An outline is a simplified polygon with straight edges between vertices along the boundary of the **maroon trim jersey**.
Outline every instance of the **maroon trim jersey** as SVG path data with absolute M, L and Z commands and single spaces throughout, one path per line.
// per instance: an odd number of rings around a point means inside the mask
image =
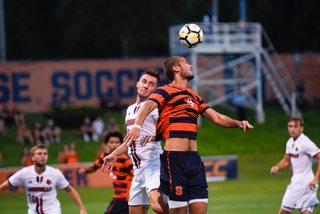
M 159 119 L 157 123 L 157 135 L 156 140 L 170 138 L 182 138 L 197 139 L 197 120 L 199 113 L 202 114 L 210 107 L 207 103 L 191 89 L 169 84 L 157 88 L 151 95 L 148 99 L 157 103 L 159 112 Z
M 115 193 L 114 198 L 120 198 L 124 199 L 129 200 L 129 193 L 132 181 L 133 175 L 133 167 L 131 158 L 130 158 L 124 154 L 123 154 L 118 157 L 118 158 L 111 171 L 109 170 L 108 169 L 108 173 L 113 183 L 113 188 Z M 104 152 L 94 163 L 94 164 L 97 168 L 101 168 L 103 164 L 103 158 L 110 154 L 110 152 Z

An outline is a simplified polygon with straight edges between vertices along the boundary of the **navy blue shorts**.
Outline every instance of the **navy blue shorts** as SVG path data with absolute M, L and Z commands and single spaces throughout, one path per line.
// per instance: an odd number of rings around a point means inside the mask
M 120 214 L 118 213 L 125 214 L 129 214 L 129 212 L 128 201 L 125 199 L 113 198 L 113 199 L 110 203 L 108 208 L 106 209 L 105 214 Z
M 160 156 L 161 165 L 160 182 L 159 192 L 168 196 L 170 200 L 177 201 L 189 201 L 193 199 L 208 199 L 208 188 L 206 178 L 206 174 L 205 167 L 198 152 L 194 151 L 187 152 L 169 151 L 164 151 Z

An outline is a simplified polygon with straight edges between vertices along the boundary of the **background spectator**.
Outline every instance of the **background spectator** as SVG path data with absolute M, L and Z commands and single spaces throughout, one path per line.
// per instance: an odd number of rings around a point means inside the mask
M 98 159 L 102 153 L 103 154 L 105 152 L 109 151 L 109 149 L 103 142 L 102 144 L 101 142 L 100 147 L 96 154 L 96 159 Z
M 48 139 L 49 139 L 51 143 L 57 142 L 55 143 L 60 143 L 61 140 L 60 135 L 61 134 L 61 130 L 58 126 L 54 125 L 54 120 L 50 119 L 47 121 L 47 125 L 44 129 L 44 134 L 45 134 L 44 136 Z
M 3 120 L 0 116 L 0 134 L 2 135 L 6 135 L 7 134 L 7 130 L 5 125 L 4 118 Z
M 32 134 L 34 138 L 34 139 L 37 144 L 38 145 L 42 144 L 43 141 L 47 146 L 50 144 L 50 143 L 46 135 L 40 122 L 36 122 L 33 127 L 32 130 Z
M 67 157 L 69 150 L 69 148 L 67 144 L 63 144 L 62 148 L 61 149 L 58 154 L 58 159 L 59 163 L 64 164 L 68 163 L 67 162 Z
M 73 163 L 78 163 L 79 161 L 78 153 L 76 145 L 74 142 L 71 142 L 69 148 L 69 150 L 67 154 L 67 162 L 68 164 Z
M 92 138 L 96 141 L 100 140 L 99 139 L 99 138 L 103 138 L 104 132 L 103 134 L 105 125 L 104 123 L 101 116 L 98 116 L 92 123 L 93 129 L 94 127 L 94 132 Z M 97 138 L 97 140 L 94 139 Z
M 117 123 L 115 118 L 113 117 L 111 117 L 108 122 L 107 125 L 107 131 L 105 132 L 114 132 L 116 131 L 121 132 L 119 127 Z
M 9 109 L 6 104 L 3 104 L 3 106 L 1 112 L 1 116 L 4 121 L 6 125 L 11 125 L 15 122 L 14 121 L 13 117 Z
M 94 128 L 91 123 L 91 121 L 89 117 L 85 117 L 84 119 L 84 123 L 82 124 L 80 128 L 81 130 L 82 135 L 85 142 L 88 143 L 90 141 L 90 137 L 93 137 L 93 133 L 95 132 Z M 98 141 L 98 137 L 96 135 L 94 141 Z
M 20 109 L 16 104 L 14 107 L 13 105 L 12 113 L 11 113 L 14 119 L 15 123 L 15 124 L 18 128 L 23 122 L 24 124 L 24 115 L 21 111 Z
M 241 90 L 237 90 L 233 96 L 232 98 L 232 102 L 236 108 L 237 110 L 237 118 L 239 121 L 246 120 L 247 116 L 247 111 L 246 104 L 247 100 L 245 96 L 239 91 Z
M 18 129 L 17 131 L 16 140 L 18 142 L 22 145 L 24 145 L 26 140 L 28 140 L 33 146 L 34 142 L 33 137 L 31 132 L 27 127 L 25 123 L 22 123 Z
M 31 153 L 29 148 L 24 148 L 20 158 L 21 160 L 21 164 L 24 166 L 29 166 L 33 165 L 33 162 L 31 158 Z

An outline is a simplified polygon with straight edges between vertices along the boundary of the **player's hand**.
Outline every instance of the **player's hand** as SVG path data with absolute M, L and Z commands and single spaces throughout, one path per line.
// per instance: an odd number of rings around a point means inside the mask
M 316 189 L 317 187 L 317 185 L 318 181 L 316 180 L 312 180 L 314 181 L 310 182 L 306 188 L 306 190 L 309 189 Z
M 253 129 L 254 128 L 248 121 L 244 120 L 242 121 L 238 121 L 237 123 L 238 127 L 244 130 L 245 131 L 248 129 Z
M 124 139 L 124 144 L 125 142 L 127 146 L 130 147 L 132 143 L 136 141 L 139 136 L 140 132 L 140 129 L 136 127 L 132 127 L 130 131 L 127 134 Z
M 80 210 L 80 214 L 87 214 L 86 210 Z
M 103 159 L 104 162 L 101 168 L 102 173 L 106 173 L 109 169 L 112 169 L 117 159 L 117 156 L 112 154 L 111 154 L 107 156 Z
M 279 167 L 275 166 L 274 165 L 271 169 L 270 173 L 273 175 L 277 173 L 279 169 Z
M 83 167 L 79 169 L 78 172 L 80 175 L 84 174 L 85 172 L 85 167 L 84 169 Z
M 155 139 L 155 135 L 149 136 L 150 135 L 145 135 L 141 138 L 140 143 L 140 144 L 142 147 L 146 145 L 148 142 L 156 140 Z

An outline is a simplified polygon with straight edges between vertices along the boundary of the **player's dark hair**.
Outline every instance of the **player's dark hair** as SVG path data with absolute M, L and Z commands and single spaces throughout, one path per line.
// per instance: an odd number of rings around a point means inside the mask
M 108 132 L 104 139 L 104 143 L 107 144 L 107 143 L 111 137 L 118 137 L 121 143 L 123 140 L 123 136 L 120 132 L 116 131 L 114 132 Z
M 171 82 L 173 81 L 174 77 L 173 65 L 174 66 L 179 65 L 179 58 L 183 57 L 181 56 L 174 56 L 170 58 L 165 61 L 164 66 L 164 70 L 166 75 Z
M 157 79 L 157 87 L 160 83 L 160 74 L 158 70 L 153 68 L 149 68 L 147 69 L 141 73 L 140 78 L 144 75 L 146 74 L 154 77 Z
M 43 144 L 44 145 L 40 145 L 32 147 L 30 151 L 32 157 L 33 156 L 34 156 L 36 150 L 39 149 L 46 149 L 48 152 L 48 147 L 47 146 Z
M 299 125 L 303 127 L 304 125 L 304 120 L 302 118 L 294 116 L 293 116 L 288 119 L 288 123 L 292 121 L 298 122 L 301 124 Z

